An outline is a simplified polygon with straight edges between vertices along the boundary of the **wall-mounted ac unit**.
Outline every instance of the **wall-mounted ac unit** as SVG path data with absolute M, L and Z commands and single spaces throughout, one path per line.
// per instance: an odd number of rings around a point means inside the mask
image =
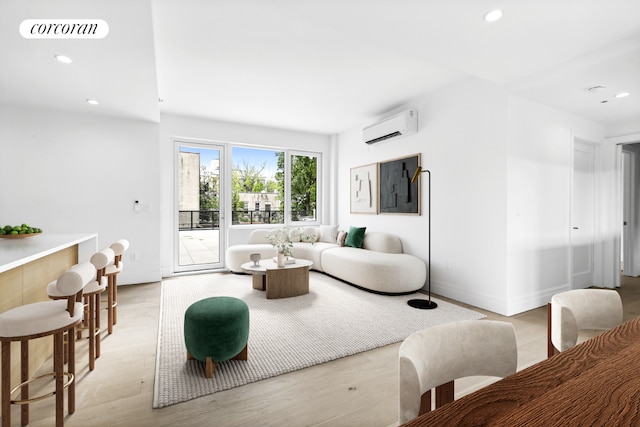
M 417 110 L 407 110 L 387 118 L 373 125 L 367 127 L 363 129 L 363 139 L 366 144 L 374 144 L 392 138 L 415 133 L 417 132 Z

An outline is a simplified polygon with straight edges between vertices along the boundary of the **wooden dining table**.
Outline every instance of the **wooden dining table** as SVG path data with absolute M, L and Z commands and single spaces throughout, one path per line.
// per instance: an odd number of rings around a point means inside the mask
M 457 426 L 640 426 L 640 318 L 635 318 L 613 329 L 586 341 L 566 351 L 549 358 L 417 418 L 403 425 L 412 427 L 423 426 L 447 427 Z

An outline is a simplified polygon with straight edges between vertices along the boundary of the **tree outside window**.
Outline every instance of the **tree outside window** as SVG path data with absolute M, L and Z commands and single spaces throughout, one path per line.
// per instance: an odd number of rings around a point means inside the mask
M 236 153 L 235 146 L 231 154 L 234 165 L 232 175 L 232 196 L 234 215 L 233 224 L 251 223 L 278 223 L 317 220 L 317 179 L 318 155 L 294 153 L 290 154 L 286 152 L 243 148 Z M 255 211 L 236 214 L 236 211 L 243 210 L 247 203 L 256 207 Z M 285 207 L 288 203 L 291 210 L 290 217 L 285 219 Z M 290 173 L 286 173 L 286 164 L 285 159 L 288 154 Z M 284 185 L 287 178 L 289 179 L 289 186 Z M 259 163 L 261 158 L 266 159 Z

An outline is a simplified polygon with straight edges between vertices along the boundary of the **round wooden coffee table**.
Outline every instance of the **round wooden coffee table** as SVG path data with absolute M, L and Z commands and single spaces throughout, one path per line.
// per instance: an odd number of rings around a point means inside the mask
M 288 264 L 282 267 L 278 267 L 276 263 L 269 259 L 265 260 L 261 260 L 256 267 L 253 262 L 248 262 L 241 265 L 242 270 L 252 274 L 253 278 L 253 288 L 256 289 L 266 291 L 266 298 L 270 299 L 285 298 L 303 295 L 309 293 L 309 269 L 313 264 L 310 260 L 296 259 L 294 263 Z

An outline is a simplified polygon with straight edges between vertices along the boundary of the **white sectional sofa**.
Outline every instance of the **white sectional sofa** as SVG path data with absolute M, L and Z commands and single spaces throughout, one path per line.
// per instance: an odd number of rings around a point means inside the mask
M 362 288 L 382 294 L 399 294 L 415 292 L 424 286 L 426 279 L 426 264 L 422 259 L 402 252 L 402 243 L 398 237 L 388 233 L 367 231 L 364 235 L 363 248 L 345 247 L 336 242 L 318 241 L 311 243 L 299 241 L 297 233 L 292 234 L 293 247 L 292 254 L 294 258 L 308 259 L 314 263 L 311 269 L 322 272 Z M 257 229 L 251 233 L 247 244 L 231 246 L 226 253 L 226 265 L 232 272 L 242 273 L 241 265 L 249 261 L 249 254 L 260 253 L 263 259 L 273 258 L 276 254 L 275 250 L 268 240 L 269 230 Z M 303 234 L 320 236 L 321 230 L 312 226 L 301 230 Z

